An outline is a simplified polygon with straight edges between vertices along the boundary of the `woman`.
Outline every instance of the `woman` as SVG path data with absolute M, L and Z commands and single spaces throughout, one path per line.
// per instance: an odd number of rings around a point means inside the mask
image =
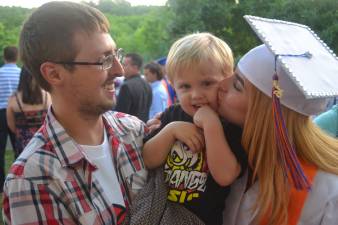
M 18 91 L 14 93 L 14 95 L 9 98 L 7 110 L 8 125 L 12 132 L 14 132 L 16 136 L 16 142 L 15 146 L 16 152 L 15 157 L 17 157 L 28 143 L 34 134 L 39 128 L 41 126 L 48 108 L 51 103 L 51 100 L 49 94 L 43 90 L 42 90 L 33 77 L 27 70 L 26 68 L 22 68 L 18 87 Z
M 281 225 L 290 224 L 323 225 L 337 225 L 338 218 L 338 141 L 322 132 L 312 121 L 310 116 L 316 114 L 325 109 L 326 99 L 319 96 L 306 97 L 308 91 L 313 89 L 322 88 L 328 90 L 336 85 L 335 76 L 328 76 L 328 70 L 337 71 L 338 65 L 337 60 L 329 62 L 332 56 L 325 52 L 326 61 L 331 63 L 322 66 L 320 72 L 314 69 L 321 64 L 316 64 L 318 59 L 316 54 L 319 50 L 311 33 L 307 34 L 298 24 L 296 29 L 304 33 L 301 37 L 301 41 L 295 41 L 290 33 L 294 33 L 294 24 L 260 18 L 246 17 L 250 24 L 263 40 L 273 50 L 274 54 L 264 45 L 258 46 L 247 53 L 239 62 L 234 76 L 222 82 L 219 96 L 220 114 L 231 122 L 237 123 L 243 127 L 242 144 L 247 153 L 251 170 L 233 185 L 224 216 L 224 224 L 231 225 L 253 225 L 258 224 Z M 301 54 L 303 50 L 297 51 L 304 46 L 312 51 L 312 55 Z M 302 73 L 296 72 L 306 70 L 310 71 L 302 84 Z M 288 55 L 277 55 L 275 51 L 284 53 Z M 325 87 L 321 86 L 324 80 L 328 81 Z M 338 93 L 336 88 L 333 92 Z

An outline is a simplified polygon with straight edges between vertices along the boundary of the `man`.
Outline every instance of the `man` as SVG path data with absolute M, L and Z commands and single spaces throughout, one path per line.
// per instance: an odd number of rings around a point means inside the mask
M 8 46 L 4 48 L 3 55 L 5 64 L 0 68 L 0 192 L 2 192 L 3 185 L 5 176 L 5 170 L 4 172 L 5 164 L 5 153 L 8 135 L 10 136 L 11 143 L 14 150 L 15 139 L 15 135 L 9 129 L 7 125 L 6 109 L 8 104 L 8 98 L 12 95 L 14 91 L 16 91 L 18 86 L 21 69 L 16 65 L 18 54 L 18 49 L 14 46 Z
M 143 122 L 134 117 L 116 112 L 108 111 L 115 103 L 114 78 L 124 73 L 119 60 L 122 54 L 109 34 L 109 23 L 102 13 L 92 7 L 76 3 L 55 1 L 46 4 L 36 9 L 23 26 L 20 39 L 20 53 L 24 64 L 32 73 L 42 88 L 50 92 L 52 100 L 52 105 L 47 114 L 45 122 L 13 165 L 4 185 L 4 201 L 3 208 L 5 224 L 121 224 L 127 221 L 126 217 L 132 198 L 144 184 L 147 175 L 141 156 L 142 141 L 146 130 Z
M 150 85 L 141 77 L 140 72 L 142 65 L 143 60 L 142 60 L 141 56 L 135 53 L 130 53 L 125 56 L 123 64 L 124 69 L 125 73 L 124 74 L 125 79 L 120 89 L 118 97 L 117 104 L 115 110 L 133 115 L 145 122 L 149 119 L 149 114 L 150 108 L 152 101 L 152 90 Z

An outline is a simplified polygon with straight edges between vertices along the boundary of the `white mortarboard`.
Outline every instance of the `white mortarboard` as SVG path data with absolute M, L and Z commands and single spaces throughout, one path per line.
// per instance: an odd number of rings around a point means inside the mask
M 251 16 L 243 16 L 258 36 L 264 43 L 264 45 L 256 47 L 246 54 L 239 62 L 237 68 L 245 77 L 259 89 L 267 95 L 271 97 L 272 83 L 272 78 L 275 72 L 275 57 L 278 56 L 276 60 L 276 70 L 279 80 L 279 85 L 282 91 L 281 104 L 298 112 L 305 115 L 312 115 L 317 114 L 325 110 L 326 105 L 328 99 L 334 96 L 338 96 L 338 58 L 320 38 L 308 27 L 304 25 L 279 20 L 262 18 Z
M 296 189 L 304 189 L 309 190 L 311 185 L 299 162 L 293 143 L 289 139 L 287 130 L 280 106 L 280 103 L 293 110 L 305 115 L 312 115 L 317 114 L 324 110 L 328 99 L 334 96 L 338 96 L 338 58 L 329 48 L 309 27 L 299 24 L 278 20 L 262 18 L 251 16 L 243 16 L 264 44 L 253 49 L 241 58 L 237 66 L 237 71 L 252 83 L 256 87 L 264 93 L 272 98 L 272 108 L 277 149 L 282 165 L 284 173 L 289 179 Z

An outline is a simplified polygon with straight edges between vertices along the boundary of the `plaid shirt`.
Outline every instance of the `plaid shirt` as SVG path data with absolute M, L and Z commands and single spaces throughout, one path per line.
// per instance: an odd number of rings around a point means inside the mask
M 109 202 L 100 184 L 91 174 L 97 168 L 85 156 L 80 146 L 69 136 L 61 125 L 55 118 L 50 107 L 43 125 L 33 138 L 19 157 L 12 166 L 6 180 L 4 188 L 3 217 L 5 224 L 115 224 L 120 224 L 124 221 L 129 204 L 129 191 L 137 191 L 145 184 L 147 173 L 141 155 L 141 151 L 143 144 L 143 138 L 147 131 L 144 123 L 132 116 L 115 112 L 108 112 L 103 115 L 105 128 L 109 137 L 109 142 L 112 147 L 112 156 L 126 207 L 115 205 Z

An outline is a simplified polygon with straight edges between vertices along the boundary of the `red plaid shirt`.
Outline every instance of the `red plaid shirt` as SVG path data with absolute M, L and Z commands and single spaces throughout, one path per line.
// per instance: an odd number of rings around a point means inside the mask
M 125 218 L 129 203 L 129 191 L 137 192 L 145 183 L 147 174 L 141 155 L 144 136 L 147 130 L 143 122 L 131 116 L 115 112 L 108 112 L 103 115 L 105 128 L 109 137 L 109 142 L 112 148 L 113 161 L 124 199 L 126 208 L 110 203 L 101 186 L 95 178 L 91 176 L 96 167 L 85 157 L 80 146 L 69 136 L 61 125 L 55 118 L 50 108 L 43 125 L 27 146 L 24 151 L 12 166 L 6 180 L 4 188 L 3 214 L 4 224 L 65 224 L 121 224 Z

